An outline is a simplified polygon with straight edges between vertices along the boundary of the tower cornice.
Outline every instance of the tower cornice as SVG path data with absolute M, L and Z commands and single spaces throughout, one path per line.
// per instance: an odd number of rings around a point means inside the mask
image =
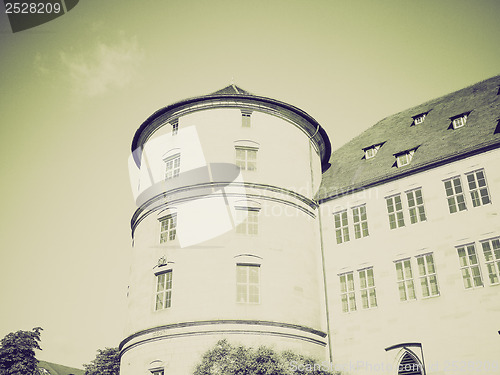
M 140 167 L 141 162 L 140 157 L 142 148 L 152 134 L 166 123 L 189 113 L 216 108 L 233 108 L 246 109 L 268 113 L 286 120 L 300 129 L 311 139 L 320 156 L 322 167 L 322 171 L 328 170 L 331 151 L 331 144 L 328 135 L 318 122 L 311 116 L 304 111 L 292 105 L 270 98 L 250 94 L 245 91 L 245 94 L 225 93 L 223 89 L 213 94 L 186 99 L 167 106 L 160 109 L 155 112 L 144 121 L 135 133 L 132 144 L 132 150 L 135 162 Z

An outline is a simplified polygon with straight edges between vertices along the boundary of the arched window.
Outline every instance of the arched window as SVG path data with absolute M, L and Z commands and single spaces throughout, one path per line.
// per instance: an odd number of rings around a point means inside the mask
M 404 342 L 385 348 L 385 350 L 389 356 L 393 358 L 391 375 L 425 375 L 424 355 L 423 352 L 422 344 L 417 342 Z
M 398 370 L 397 375 L 422 375 L 423 373 L 422 371 L 423 367 L 419 360 L 413 355 L 409 351 L 405 351 L 401 358 L 398 366 Z
M 248 140 L 239 140 L 234 142 L 236 154 L 236 160 L 235 164 L 242 170 L 255 171 L 257 168 L 257 152 L 259 149 L 259 144 L 256 142 Z
M 262 261 L 262 257 L 252 254 L 240 254 L 235 256 L 236 262 L 236 302 L 240 304 L 260 304 L 261 300 L 260 281 L 260 274 Z
M 181 167 L 181 159 L 180 148 L 174 148 L 165 153 L 162 157 L 164 164 L 163 166 L 164 170 L 164 179 L 166 180 L 174 178 L 179 176 Z
M 235 210 L 236 232 L 240 234 L 249 235 L 254 236 L 258 234 L 258 216 L 260 209 L 260 203 L 254 201 L 246 200 L 239 200 L 235 202 Z

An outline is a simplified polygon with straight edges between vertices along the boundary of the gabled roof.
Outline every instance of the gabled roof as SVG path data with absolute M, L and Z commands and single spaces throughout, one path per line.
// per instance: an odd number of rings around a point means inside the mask
M 74 368 L 40 360 L 38 363 L 38 369 L 45 369 L 45 371 L 42 370 L 42 375 L 46 375 L 48 373 L 51 375 L 84 375 L 85 370 Z
M 492 149 L 500 147 L 500 75 L 461 90 L 427 102 L 383 119 L 369 129 L 359 135 L 333 153 L 330 160 L 331 166 L 323 175 L 322 184 L 317 196 L 320 202 L 399 178 Z M 395 155 L 401 152 L 417 148 L 410 165 L 399 168 L 395 165 Z M 371 145 L 385 142 L 374 158 L 365 159 L 363 149 Z M 454 130 L 451 123 L 454 116 L 469 112 L 466 125 Z M 426 112 L 425 120 L 421 124 L 415 125 L 413 117 Z

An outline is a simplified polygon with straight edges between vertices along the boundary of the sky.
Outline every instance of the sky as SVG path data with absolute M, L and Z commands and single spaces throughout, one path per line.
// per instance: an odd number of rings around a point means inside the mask
M 133 135 L 142 122 L 156 110 L 181 99 L 215 92 L 232 82 L 257 95 L 274 98 L 305 110 L 325 128 L 335 150 L 386 116 L 500 74 L 500 1 L 424 0 L 339 1 L 335 0 L 211 0 L 174 1 L 84 0 L 65 15 L 37 27 L 13 34 L 2 3 L 0 9 L 0 190 L 2 201 L 0 220 L 0 338 L 13 331 L 43 327 L 41 346 L 36 358 L 78 368 L 94 359 L 97 349 L 117 346 L 123 338 L 131 244 L 130 219 L 136 209 L 129 183 L 127 164 Z

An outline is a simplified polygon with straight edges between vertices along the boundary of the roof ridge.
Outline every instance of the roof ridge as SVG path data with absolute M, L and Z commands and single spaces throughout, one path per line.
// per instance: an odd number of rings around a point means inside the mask
M 475 83 L 469 85 L 460 89 L 450 92 L 444 94 L 425 101 L 421 103 L 404 109 L 395 113 L 389 115 L 383 118 L 376 122 L 373 126 L 377 125 L 378 123 L 401 114 L 426 105 L 440 101 L 445 101 L 448 97 L 457 95 L 461 93 L 474 87 L 480 86 L 488 81 L 493 81 L 496 79 L 500 78 L 500 74 L 494 76 Z M 419 113 L 414 114 L 418 115 L 424 112 Z

